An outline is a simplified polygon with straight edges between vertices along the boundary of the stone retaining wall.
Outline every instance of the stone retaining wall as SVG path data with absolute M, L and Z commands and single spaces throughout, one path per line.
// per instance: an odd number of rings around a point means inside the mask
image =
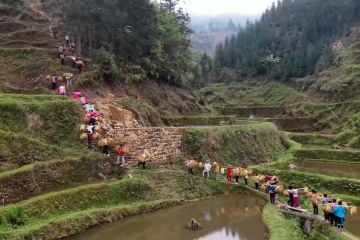
M 277 125 L 277 126 L 280 130 L 292 132 L 315 132 L 319 130 L 316 126 L 316 119 L 310 118 L 275 118 L 268 121 L 270 121 Z
M 175 117 L 163 116 L 162 118 L 166 125 L 169 126 L 210 126 L 227 125 L 231 125 L 235 123 L 236 117 L 237 116 L 187 116 Z
M 127 155 L 132 161 L 136 162 L 143 153 L 145 149 L 151 154 L 150 161 L 156 164 L 169 164 L 179 156 L 181 152 L 181 140 L 184 134 L 185 128 L 135 128 L 131 129 L 114 129 L 107 133 L 106 138 L 109 138 L 113 140 L 113 143 L 116 148 L 121 144 L 125 144 L 125 147 L 127 151 Z
M 301 149 L 297 151 L 296 152 L 296 157 L 301 160 L 310 159 L 330 160 L 337 161 L 356 162 L 360 162 L 360 151 L 335 150 L 329 149 Z
M 229 108 L 231 107 L 227 108 L 216 108 L 216 109 L 220 114 L 225 115 L 236 115 L 240 117 L 244 117 L 246 118 L 250 116 L 252 114 L 257 118 L 271 118 L 278 117 L 285 114 L 287 110 L 286 107 L 241 107 L 235 108 L 237 107 Z

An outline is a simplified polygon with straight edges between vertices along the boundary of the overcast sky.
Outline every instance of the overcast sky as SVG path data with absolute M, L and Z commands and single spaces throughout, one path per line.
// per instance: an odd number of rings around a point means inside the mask
M 272 2 L 278 1 L 276 0 L 182 0 L 184 8 L 191 14 L 202 15 L 215 15 L 227 13 L 239 13 L 245 15 L 256 15 L 264 12 L 267 8 L 271 6 Z

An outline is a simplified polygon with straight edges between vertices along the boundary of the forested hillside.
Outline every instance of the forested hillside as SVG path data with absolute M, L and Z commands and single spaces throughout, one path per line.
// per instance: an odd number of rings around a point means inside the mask
M 252 76 L 259 74 L 271 73 L 273 77 L 285 79 L 296 77 L 302 77 L 324 69 L 331 65 L 332 59 L 331 44 L 339 37 L 347 34 L 354 25 L 360 21 L 360 1 L 356 0 L 327 0 L 325 4 L 323 0 L 283 0 L 274 5 L 264 13 L 260 20 L 254 23 L 248 23 L 245 29 L 239 32 L 238 35 L 226 40 L 224 44 L 217 47 L 215 61 L 215 67 L 218 69 L 225 67 L 236 69 L 246 76 Z M 270 61 L 276 59 L 277 61 Z
M 48 12 L 52 12 L 54 16 L 63 14 L 63 29 L 77 40 L 77 50 L 84 55 L 92 58 L 98 65 L 99 78 L 104 78 L 109 81 L 120 80 L 130 83 L 138 83 L 147 79 L 160 80 L 181 85 L 191 80 L 192 66 L 189 35 L 190 31 L 188 25 L 190 20 L 187 14 L 177 7 L 178 1 L 168 0 L 158 4 L 148 0 L 139 0 L 129 1 L 125 0 L 115 1 L 91 1 L 67 0 L 58 2 L 50 1 L 45 1 Z
M 360 90 L 359 86 L 360 66 L 360 27 L 354 27 L 349 35 L 342 38 L 333 44 L 332 50 L 333 54 L 333 63 L 331 67 L 319 73 L 303 78 L 297 80 L 298 86 L 303 90 L 308 90 L 309 93 L 327 101 L 331 100 L 336 101 L 345 101 L 347 100 L 354 101 L 359 99 L 359 94 Z

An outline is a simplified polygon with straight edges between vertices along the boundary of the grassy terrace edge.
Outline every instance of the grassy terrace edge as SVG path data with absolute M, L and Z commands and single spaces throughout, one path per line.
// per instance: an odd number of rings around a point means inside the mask
M 276 207 L 268 203 L 263 210 L 262 217 L 264 222 L 267 226 L 269 230 L 270 234 L 270 240 L 286 240 L 290 239 L 295 240 L 301 240 L 305 239 L 305 237 L 297 222 L 294 220 L 285 218 L 285 216 L 276 209 Z
M 282 132 L 278 131 L 277 127 L 272 123 L 263 122 L 265 123 L 254 123 L 246 125 L 236 126 L 199 127 L 186 129 L 182 139 L 182 150 L 185 157 L 190 158 L 195 158 L 203 160 L 214 159 L 223 165 L 231 164 L 238 165 L 242 164 L 247 165 L 258 163 L 271 162 L 281 156 L 286 152 L 288 145 L 286 140 Z M 241 160 L 238 156 L 242 156 Z
M 89 228 L 100 224 L 109 223 L 129 216 L 151 212 L 156 210 L 181 204 L 184 201 L 176 200 L 161 200 L 159 201 L 154 201 L 144 202 L 140 201 L 125 205 L 100 208 L 95 208 L 83 211 L 70 213 L 70 214 L 60 216 L 56 216 L 19 229 L 7 232 L 0 232 L 0 240 L 12 239 L 15 240 L 36 239 L 40 237 L 44 240 L 49 239 L 57 239 L 72 236 L 84 231 Z
M 22 210 L 30 217 L 24 219 L 24 222 L 31 222 L 35 219 L 45 219 L 55 215 L 61 215 L 73 211 L 89 209 L 93 207 L 104 207 L 113 204 L 127 203 L 133 200 L 140 200 L 145 199 L 141 196 L 146 194 L 150 189 L 149 183 L 147 181 L 138 179 L 125 179 L 107 183 L 101 182 L 68 189 L 61 191 L 44 194 L 22 202 L 0 208 L 1 224 L 3 226 L 12 226 L 12 219 L 11 219 L 14 209 Z
M 98 182 L 100 178 L 98 174 L 101 173 L 108 178 L 121 178 L 123 173 L 121 170 L 107 170 L 102 168 L 110 165 L 113 160 L 106 158 L 99 154 L 88 154 L 81 157 L 71 157 L 57 160 L 53 160 L 46 162 L 36 162 L 14 170 L 0 173 L 0 188 L 2 189 L 0 196 L 3 200 L 3 204 L 13 204 L 52 191 L 57 191 L 65 188 L 69 188 L 78 186 L 81 184 L 89 184 L 94 182 Z M 32 178 L 32 182 L 28 180 Z

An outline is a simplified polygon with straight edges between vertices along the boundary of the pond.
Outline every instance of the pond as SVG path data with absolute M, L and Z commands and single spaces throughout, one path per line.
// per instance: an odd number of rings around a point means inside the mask
M 116 240 L 120 240 L 124 239 L 129 240 L 186 240 L 194 239 L 201 240 L 257 240 L 268 239 L 269 235 L 266 227 L 262 221 L 261 213 L 266 200 L 249 195 L 235 194 L 234 195 L 222 196 L 171 208 L 157 211 L 152 213 L 131 217 L 109 224 L 99 226 L 89 230 L 80 235 L 70 238 L 72 240 L 102 240 L 107 239 Z M 195 218 L 204 227 L 198 231 L 190 231 L 186 226 L 191 218 Z
M 346 163 L 330 162 L 312 161 L 308 161 L 304 160 L 306 161 L 299 161 L 293 164 L 297 167 L 293 170 L 295 171 L 308 172 L 337 177 L 342 177 L 360 179 L 360 164 Z M 286 165 L 285 165 L 280 166 L 284 169 L 288 169 L 287 163 Z

